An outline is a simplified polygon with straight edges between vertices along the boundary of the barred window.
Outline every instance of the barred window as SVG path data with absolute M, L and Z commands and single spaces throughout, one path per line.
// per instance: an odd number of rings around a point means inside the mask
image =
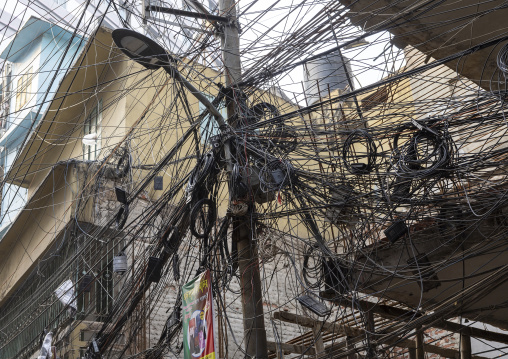
M 16 111 L 19 111 L 28 101 L 31 90 L 32 78 L 32 68 L 29 68 L 27 72 L 20 77 L 17 82 L 16 105 Z
M 90 113 L 86 118 L 84 124 L 84 135 L 87 135 L 95 133 L 97 134 L 97 139 L 95 145 L 83 145 L 83 159 L 92 161 L 97 159 L 101 148 L 101 143 L 100 130 L 102 118 L 102 100 L 99 100 L 94 106 Z

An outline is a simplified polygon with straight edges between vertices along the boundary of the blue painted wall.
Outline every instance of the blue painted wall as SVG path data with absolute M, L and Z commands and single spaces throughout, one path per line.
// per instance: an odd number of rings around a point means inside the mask
M 2 55 L 12 63 L 12 97 L 10 101 L 10 114 L 6 133 L 0 139 L 0 144 L 3 148 L 0 155 L 0 162 L 4 168 L 4 174 L 9 171 L 14 160 L 30 130 L 35 128 L 38 121 L 43 116 L 55 94 L 59 84 L 70 67 L 76 60 L 84 45 L 84 41 L 79 37 L 72 38 L 72 33 L 39 19 L 31 18 L 20 31 L 12 43 Z M 27 199 L 27 189 L 8 183 L 2 187 L 2 198 L 0 216 L 0 237 L 23 208 Z M 28 102 L 20 111 L 16 111 L 16 95 L 18 78 L 30 70 L 32 79 L 31 92 Z

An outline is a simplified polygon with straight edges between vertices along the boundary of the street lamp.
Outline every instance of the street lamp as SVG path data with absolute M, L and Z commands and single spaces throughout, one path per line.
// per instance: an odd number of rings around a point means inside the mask
M 247 356 L 265 359 L 267 355 L 266 330 L 265 332 L 261 292 L 261 286 L 255 249 L 255 245 L 252 241 L 249 220 L 237 217 L 233 222 L 232 240 L 237 243 L 238 251 L 238 263 L 242 279 L 241 280 L 242 304 L 244 316 L 244 337 Z M 191 92 L 206 108 L 209 113 L 213 115 L 221 132 L 228 126 L 220 113 L 207 98 L 179 73 L 176 67 L 176 60 L 154 41 L 143 35 L 128 29 L 118 29 L 113 31 L 112 36 L 115 43 L 123 53 L 146 68 L 155 70 L 161 67 L 171 76 Z M 226 76 L 226 84 L 231 85 L 240 78 L 240 65 L 238 35 L 237 29 L 232 26 L 226 26 L 223 35 L 223 45 L 224 63 L 229 76 Z M 224 152 L 226 159 L 227 170 L 231 174 L 233 166 L 232 156 L 229 139 L 224 144 Z M 221 9 L 232 9 L 236 9 L 234 3 L 221 0 Z M 233 117 L 231 106 L 228 110 L 229 119 Z M 227 43 L 224 38 L 228 38 Z
M 133 60 L 144 66 L 145 68 L 153 70 L 166 66 L 170 66 L 176 62 L 174 58 L 166 52 L 166 50 L 156 42 L 144 35 L 128 29 L 118 29 L 113 31 L 112 36 L 115 43 L 122 51 L 126 55 Z
M 176 67 L 176 60 L 160 45 L 148 37 L 132 30 L 126 29 L 115 29 L 112 34 L 112 38 L 119 49 L 130 58 L 148 69 L 154 70 L 162 68 L 176 80 L 180 82 L 188 90 L 200 101 L 213 116 L 218 124 L 220 129 L 226 124 L 224 119 L 218 110 L 205 96 L 180 74 Z

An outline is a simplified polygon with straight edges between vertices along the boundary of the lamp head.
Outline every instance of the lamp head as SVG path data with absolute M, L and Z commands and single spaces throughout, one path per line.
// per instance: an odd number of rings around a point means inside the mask
M 168 65 L 175 62 L 174 58 L 166 52 L 164 48 L 154 41 L 146 36 L 134 31 L 127 29 L 115 29 L 112 34 L 112 38 L 119 49 L 130 58 L 135 61 L 144 66 L 145 68 L 154 70 L 166 65 Z

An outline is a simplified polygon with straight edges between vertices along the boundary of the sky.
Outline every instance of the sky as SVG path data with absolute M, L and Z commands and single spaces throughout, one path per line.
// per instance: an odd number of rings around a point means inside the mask
M 277 46 L 283 49 L 287 46 L 291 46 L 290 35 L 296 30 L 304 28 L 306 23 L 316 15 L 323 14 L 326 2 L 318 0 L 313 1 L 289 0 L 240 0 L 237 8 L 240 15 L 241 30 L 241 46 L 243 50 L 242 63 L 245 69 L 256 64 L 257 60 Z M 373 83 L 390 74 L 386 69 L 397 70 L 403 63 L 402 52 L 389 44 L 390 35 L 384 32 L 367 37 L 368 45 L 354 49 L 344 50 L 343 54 L 350 62 L 353 73 L 355 89 Z M 44 17 L 50 9 L 59 8 L 72 9 L 77 16 L 82 9 L 83 0 L 39 0 L 46 8 L 33 6 L 25 7 L 26 0 L 16 1 L 0 0 L 0 6 L 3 10 L 12 13 L 23 23 L 32 15 Z M 336 30 L 337 40 L 313 44 L 300 56 L 291 60 L 298 61 L 350 40 L 362 34 L 362 30 L 352 26 L 345 26 Z M 297 97 L 299 102 L 303 100 L 301 83 L 304 79 L 304 66 L 298 66 L 284 76 L 277 79 L 275 85 Z M 167 40 L 178 41 L 178 36 L 173 32 L 163 30 L 164 36 L 155 39 L 168 45 L 171 51 L 178 53 L 181 49 L 173 42 L 171 46 Z M 163 1 L 161 5 L 171 7 L 182 7 L 182 0 Z M 131 23 L 134 28 L 142 31 L 140 19 L 133 15 Z M 183 24 L 194 26 L 202 26 L 204 21 L 194 22 L 183 20 Z M 176 29 L 166 23 L 156 22 L 153 27 L 160 26 L 159 30 L 163 27 Z M 168 15 L 163 18 L 169 21 L 182 23 L 182 20 Z M 141 2 L 137 1 L 133 6 L 133 11 L 139 13 L 141 9 Z M 103 0 L 92 0 L 92 6 L 101 3 L 103 10 L 107 3 Z M 204 0 L 204 5 L 209 8 L 213 7 L 213 0 Z M 9 42 L 5 40 L 0 42 L 0 52 Z M 121 0 L 116 0 L 119 9 Z

